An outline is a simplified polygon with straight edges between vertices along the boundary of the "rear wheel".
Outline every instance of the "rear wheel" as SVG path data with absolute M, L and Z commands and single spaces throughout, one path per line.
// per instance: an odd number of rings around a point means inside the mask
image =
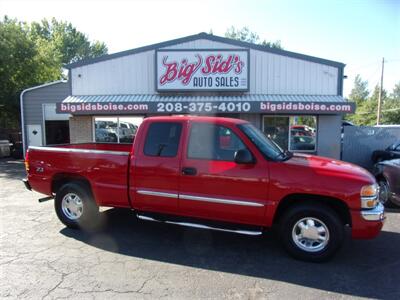
M 280 237 L 283 244 L 287 251 L 294 257 L 301 260 L 316 262 L 326 261 L 334 255 L 343 243 L 344 233 L 344 226 L 336 212 L 328 207 L 318 205 L 302 204 L 294 207 L 287 211 L 282 218 L 280 224 Z
M 64 185 L 57 191 L 55 199 L 55 210 L 58 217 L 63 224 L 70 228 L 89 228 L 95 226 L 97 222 L 99 211 L 98 207 L 91 197 L 90 193 L 84 185 L 79 183 L 68 183 Z

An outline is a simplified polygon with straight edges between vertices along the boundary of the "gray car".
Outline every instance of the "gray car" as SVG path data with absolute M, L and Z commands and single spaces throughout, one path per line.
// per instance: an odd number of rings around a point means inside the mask
M 380 188 L 380 198 L 381 202 L 387 206 L 395 206 L 400 207 L 400 159 L 389 160 L 380 162 L 375 164 L 373 172 L 376 178 Z

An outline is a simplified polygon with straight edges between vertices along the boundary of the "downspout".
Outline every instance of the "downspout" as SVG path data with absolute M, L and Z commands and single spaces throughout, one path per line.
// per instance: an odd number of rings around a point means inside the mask
M 22 91 L 20 95 L 20 106 L 21 124 L 22 139 L 23 153 L 23 157 L 25 160 L 26 147 L 25 128 L 24 116 L 23 101 L 23 97 L 26 91 L 28 91 L 28 89 L 26 89 Z

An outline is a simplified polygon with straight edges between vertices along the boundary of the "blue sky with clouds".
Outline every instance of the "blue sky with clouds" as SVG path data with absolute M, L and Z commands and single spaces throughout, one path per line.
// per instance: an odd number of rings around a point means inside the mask
M 105 42 L 111 53 L 198 33 L 203 31 L 208 32 L 212 29 L 214 34 L 223 36 L 227 28 L 233 25 L 240 28 L 246 25 L 263 39 L 272 40 L 280 40 L 286 50 L 302 53 L 346 63 L 345 74 L 349 76 L 345 81 L 345 96 L 351 89 L 355 75 L 359 73 L 368 82 L 371 90 L 379 81 L 380 73 L 380 64 L 382 57 L 386 58 L 384 87 L 391 90 L 396 82 L 400 82 L 400 0 L 338 0 L 334 1 L 306 0 L 223 1 L 159 0 L 71 0 L 67 1 L 63 0 L 0 0 L 0 13 L 20 20 L 31 21 L 54 17 L 72 22 L 79 30 L 84 32 L 92 39 L 97 39 Z

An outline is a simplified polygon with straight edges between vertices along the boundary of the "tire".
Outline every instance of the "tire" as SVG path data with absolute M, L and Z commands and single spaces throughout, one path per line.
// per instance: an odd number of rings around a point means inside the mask
M 388 183 L 386 179 L 384 178 L 382 178 L 378 180 L 379 190 L 379 199 L 384 206 L 390 208 L 396 207 L 396 206 L 392 201 L 390 195 L 390 188 Z
M 78 229 L 87 229 L 94 228 L 97 223 L 99 215 L 99 208 L 93 200 L 89 191 L 83 184 L 77 183 L 68 183 L 64 185 L 57 191 L 54 204 L 56 213 L 60 221 L 69 228 Z
M 340 218 L 335 211 L 324 205 L 300 204 L 289 209 L 282 217 L 279 226 L 279 236 L 282 243 L 285 248 L 290 255 L 297 259 L 310 262 L 322 262 L 331 258 L 339 249 L 342 246 L 344 237 L 344 226 Z M 308 236 L 304 238 L 303 234 Z

